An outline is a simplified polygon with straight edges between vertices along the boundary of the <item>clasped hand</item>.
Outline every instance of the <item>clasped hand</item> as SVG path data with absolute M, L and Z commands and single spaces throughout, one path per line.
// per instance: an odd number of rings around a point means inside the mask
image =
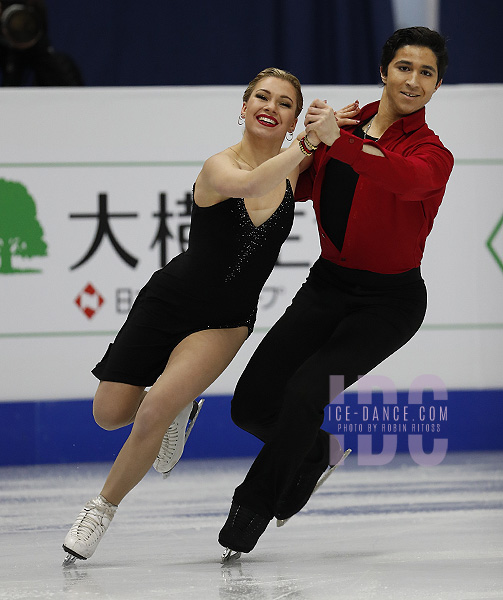
M 314 145 L 321 141 L 330 147 L 340 136 L 340 127 L 350 125 L 356 125 L 360 121 L 353 119 L 360 111 L 358 100 L 335 112 L 325 101 L 315 99 L 308 108 L 304 123 L 306 131 L 309 135 L 309 139 Z

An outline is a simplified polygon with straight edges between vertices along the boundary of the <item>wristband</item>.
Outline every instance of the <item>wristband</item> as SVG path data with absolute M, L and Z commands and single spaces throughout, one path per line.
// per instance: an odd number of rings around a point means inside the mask
M 308 147 L 306 148 L 312 152 L 314 152 L 317 148 L 318 146 L 311 143 L 308 137 L 308 134 L 306 134 L 303 139 L 306 147 Z
M 311 151 L 305 142 L 306 138 L 305 136 L 299 140 L 299 147 L 302 152 L 304 155 L 308 156 L 312 155 L 313 151 L 312 149 Z

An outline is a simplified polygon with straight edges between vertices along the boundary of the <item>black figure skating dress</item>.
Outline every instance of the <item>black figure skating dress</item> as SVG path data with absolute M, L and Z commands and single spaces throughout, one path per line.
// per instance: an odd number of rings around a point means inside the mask
M 276 262 L 281 246 L 288 236 L 293 223 L 294 201 L 290 183 L 287 179 L 285 196 L 272 216 L 258 227 L 252 223 L 243 199 L 231 198 L 210 207 L 200 207 L 193 202 L 188 248 L 155 273 L 140 292 L 132 307 L 127 319 L 103 358 L 91 372 L 99 379 L 147 387 L 153 384 L 165 368 L 170 354 L 179 342 L 190 334 L 200 330 L 246 326 L 251 334 L 255 320 L 259 295 Z

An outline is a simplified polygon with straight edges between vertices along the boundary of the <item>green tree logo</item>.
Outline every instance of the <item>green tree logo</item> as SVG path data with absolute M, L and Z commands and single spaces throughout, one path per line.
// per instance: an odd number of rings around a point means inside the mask
M 27 272 L 39 272 L 39 269 L 15 269 L 12 265 L 12 256 L 18 256 L 30 258 L 34 256 L 47 256 L 47 245 L 43 239 L 44 232 L 37 219 L 35 202 L 26 189 L 21 183 L 0 179 L 0 274 Z

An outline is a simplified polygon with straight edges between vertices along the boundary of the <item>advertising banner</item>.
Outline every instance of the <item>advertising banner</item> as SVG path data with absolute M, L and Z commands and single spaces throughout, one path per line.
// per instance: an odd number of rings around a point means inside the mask
M 242 132 L 237 123 L 243 90 L 237 87 L 193 88 L 77 89 L 2 90 L 4 121 L 0 162 L 0 402 L 93 397 L 96 381 L 90 372 L 122 324 L 137 293 L 152 273 L 188 246 L 192 186 L 205 159 L 239 140 Z M 501 124 L 480 125 L 480 105 L 486 114 L 495 114 L 503 99 L 503 86 L 442 86 L 426 109 L 429 123 L 456 158 L 455 168 L 426 249 L 422 272 L 429 292 L 429 309 L 422 329 L 407 346 L 376 369 L 405 390 L 418 375 L 433 374 L 451 388 L 503 387 L 501 362 L 503 323 L 503 162 Z M 231 394 L 238 375 L 263 335 L 282 314 L 320 252 L 311 202 L 297 206 L 294 228 L 261 295 L 256 329 L 229 368 L 210 389 L 210 393 Z M 378 98 L 381 90 L 373 87 L 305 87 L 305 104 L 315 97 L 326 98 L 336 109 L 359 97 L 361 105 Z M 202 303 L 206 290 L 200 289 Z

